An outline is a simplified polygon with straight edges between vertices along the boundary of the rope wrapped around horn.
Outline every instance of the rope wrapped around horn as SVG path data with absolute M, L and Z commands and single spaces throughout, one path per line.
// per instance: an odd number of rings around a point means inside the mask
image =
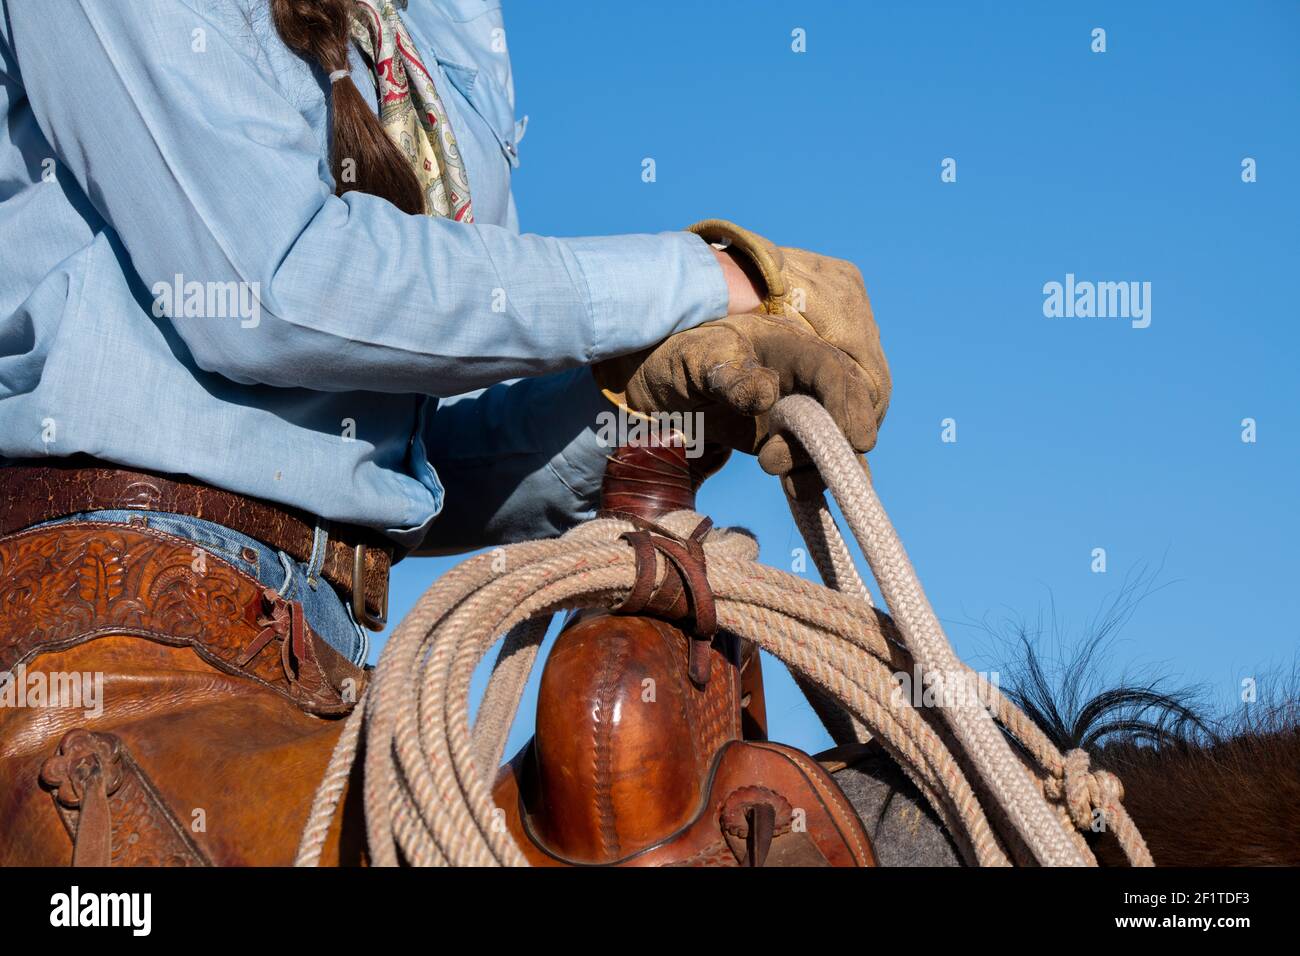
M 957 658 L 856 455 L 815 400 L 791 395 L 773 408 L 771 424 L 802 444 L 840 507 L 881 588 L 894 619 L 874 608 L 825 500 L 790 502 L 828 588 L 757 563 L 757 544 L 746 534 L 711 528 L 700 515 L 680 510 L 660 520 L 660 532 L 617 516 L 599 517 L 554 540 L 523 543 L 470 559 L 443 575 L 422 597 L 389 639 L 364 699 L 348 720 L 317 793 L 300 845 L 298 865 L 316 865 L 365 734 L 364 799 L 369 850 L 374 865 L 525 865 L 524 856 L 499 821 L 489 787 L 550 616 L 558 611 L 588 607 L 623 608 L 645 583 L 653 556 L 655 583 L 646 602 L 689 607 L 698 625 L 705 591 L 717 626 L 754 642 L 784 662 L 800 681 L 841 706 L 856 728 L 878 737 L 940 816 L 969 864 L 1008 865 L 1021 847 L 1042 865 L 1096 865 L 1081 830 L 1099 804 L 1131 864 L 1152 866 L 1151 854 L 1119 801 L 1123 791 L 1072 753 L 1064 756 L 1020 710 Z M 893 675 L 916 666 L 925 681 L 967 682 L 979 689 L 978 701 L 960 693 L 923 715 L 899 689 Z M 474 725 L 470 726 L 469 684 L 476 665 L 504 634 L 504 646 Z M 681 581 L 664 588 L 672 565 Z M 672 557 L 685 555 L 687 574 Z

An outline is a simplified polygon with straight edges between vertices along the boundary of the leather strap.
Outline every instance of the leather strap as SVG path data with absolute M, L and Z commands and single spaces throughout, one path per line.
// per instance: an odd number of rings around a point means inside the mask
M 84 459 L 65 459 L 36 464 L 21 463 L 0 468 L 0 498 L 6 505 L 0 512 L 0 536 L 8 535 L 41 522 L 85 512 L 103 510 L 151 510 L 187 515 L 220 524 L 307 563 L 312 557 L 316 520 L 302 511 L 221 490 L 187 478 L 167 476 L 114 467 Z M 350 602 L 360 622 L 375 630 L 382 629 L 387 607 L 389 569 L 393 561 L 393 545 L 371 530 L 330 522 L 322 576 Z M 360 588 L 355 587 L 360 566 Z
M 718 629 L 714 596 L 707 579 L 705 554 L 702 543 L 712 525 L 711 519 L 704 518 L 687 539 L 682 539 L 651 522 L 632 518 L 642 529 L 620 535 L 633 546 L 636 563 L 634 585 L 628 596 L 613 612 L 620 614 L 644 614 L 668 620 L 686 630 L 690 638 L 688 672 L 692 681 L 702 687 L 710 677 L 711 660 L 708 649 Z M 663 577 L 656 586 L 659 565 L 655 554 L 662 554 L 667 559 Z
M 77 728 L 63 735 L 55 754 L 43 763 L 39 780 L 48 789 L 73 842 L 72 867 L 141 866 L 209 866 L 210 862 L 177 819 L 154 784 L 133 759 L 122 740 L 114 734 Z

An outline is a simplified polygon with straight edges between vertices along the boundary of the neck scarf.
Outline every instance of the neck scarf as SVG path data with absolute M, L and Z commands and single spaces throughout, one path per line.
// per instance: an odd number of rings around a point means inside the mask
M 424 192 L 426 214 L 468 223 L 474 222 L 466 170 L 442 100 L 392 0 L 353 0 L 351 34 L 371 66 L 379 100 L 381 125 L 409 162 Z

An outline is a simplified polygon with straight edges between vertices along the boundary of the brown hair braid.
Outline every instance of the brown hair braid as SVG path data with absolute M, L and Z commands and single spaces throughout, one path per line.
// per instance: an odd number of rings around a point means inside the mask
M 399 149 L 389 137 L 349 76 L 333 84 L 333 129 L 331 163 L 339 195 L 354 189 L 387 199 L 404 212 L 421 215 L 425 210 L 424 197 L 417 178 Z M 289 48 L 313 60 L 327 73 L 348 69 L 350 0 L 271 0 L 271 11 L 278 33 Z M 355 163 L 355 182 L 344 182 L 343 163 L 348 158 Z

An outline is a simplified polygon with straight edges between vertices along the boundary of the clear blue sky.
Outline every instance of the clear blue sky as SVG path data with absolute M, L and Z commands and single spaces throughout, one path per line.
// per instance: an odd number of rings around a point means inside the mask
M 1035 616 L 1051 599 L 1067 632 L 1079 634 L 1132 570 L 1159 567 L 1159 588 L 1142 602 L 1105 663 L 1113 672 L 1150 664 L 1231 700 L 1241 678 L 1291 660 L 1300 642 L 1300 481 L 1300 179 L 1300 3 L 964 3 L 735 0 L 709 3 L 506 0 L 505 11 L 520 112 L 531 117 L 514 188 L 526 232 L 584 235 L 676 229 L 704 216 L 730 217 L 778 241 L 854 260 L 865 275 L 895 379 L 893 403 L 872 461 L 878 489 L 960 654 L 988 665 L 992 646 L 978 621 Z M 758 533 L 765 562 L 788 569 L 798 538 L 777 485 L 749 459 L 737 458 L 703 489 L 701 507 L 720 524 L 744 524 Z M 1122 319 L 1044 317 L 1043 285 L 1070 273 L 1080 280 L 1151 282 L 1151 326 L 1138 330 Z M 815 752 L 829 741 L 776 661 L 766 669 L 772 737 Z M 396 620 L 449 561 L 412 559 L 396 569 L 392 611 Z M 531 698 L 515 727 L 512 750 L 531 733 Z M 1108 573 L 1091 572 L 1093 548 L 1106 548 Z M 1257 160 L 1257 183 L 1242 183 L 1243 158 Z M 940 182 L 941 162 L 957 160 L 957 182 Z M 941 442 L 942 419 L 956 419 L 957 442 Z M 641 182 L 643 158 L 656 160 L 657 183 Z M 1243 443 L 1241 420 L 1257 420 L 1257 442 Z M 1106 53 L 1091 52 L 1093 28 L 1106 29 Z M 791 52 L 793 29 L 806 30 L 807 53 Z

